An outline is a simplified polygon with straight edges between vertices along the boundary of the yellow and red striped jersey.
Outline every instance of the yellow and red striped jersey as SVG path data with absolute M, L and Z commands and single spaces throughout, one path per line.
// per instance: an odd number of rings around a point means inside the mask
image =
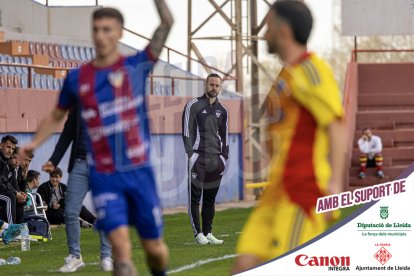
M 269 179 L 271 183 L 262 196 L 261 204 L 272 204 L 279 198 L 287 195 L 292 202 L 298 204 L 307 212 L 315 206 L 317 198 L 325 194 L 331 171 L 328 159 L 329 149 L 328 127 L 333 121 L 343 118 L 343 111 L 340 93 L 332 71 L 328 64 L 313 53 L 306 53 L 297 64 L 283 68 L 267 96 L 267 107 L 266 111 L 267 125 L 266 135 L 270 145 L 269 149 L 272 160 L 270 166 Z

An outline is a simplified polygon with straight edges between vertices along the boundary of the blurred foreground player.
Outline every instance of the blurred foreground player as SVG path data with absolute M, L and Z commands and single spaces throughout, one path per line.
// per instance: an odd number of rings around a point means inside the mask
M 41 123 L 32 141 L 21 150 L 25 153 L 31 153 L 56 130 L 64 118 L 68 109 L 79 102 L 82 109 L 81 115 L 88 134 L 88 160 L 90 160 L 90 185 L 98 218 L 97 227 L 107 233 L 113 249 L 114 265 L 114 275 L 137 275 L 131 259 L 131 244 L 129 234 L 129 225 L 134 225 L 140 235 L 142 246 L 146 253 L 148 265 L 153 275 L 165 275 L 168 261 L 168 249 L 162 238 L 163 221 L 152 168 L 149 160 L 150 136 L 145 99 L 145 82 L 163 47 L 173 23 L 173 18 L 164 0 L 153 0 L 161 18 L 161 22 L 149 44 L 145 49 L 134 56 L 124 57 L 118 53 L 118 43 L 122 36 L 123 17 L 118 10 L 110 8 L 97 9 L 93 15 L 93 38 L 96 49 L 97 57 L 91 62 L 69 73 L 60 94 L 58 105 Z
M 281 255 L 316 236 L 325 230 L 329 216 L 325 214 L 316 214 L 315 207 L 318 197 L 331 193 L 337 193 L 341 191 L 343 181 L 344 153 L 343 127 L 342 120 L 343 113 L 339 91 L 331 69 L 326 63 L 314 54 L 307 52 L 306 45 L 312 26 L 312 16 L 307 6 L 300 0 L 280 0 L 273 3 L 267 18 L 267 29 L 266 37 L 270 53 L 277 53 L 283 62 L 284 66 L 269 93 L 266 102 L 267 130 L 269 145 L 269 152 L 272 157 L 269 174 L 269 187 L 265 190 L 259 203 L 252 213 L 242 232 L 237 248 L 237 255 L 232 273 L 239 273 Z

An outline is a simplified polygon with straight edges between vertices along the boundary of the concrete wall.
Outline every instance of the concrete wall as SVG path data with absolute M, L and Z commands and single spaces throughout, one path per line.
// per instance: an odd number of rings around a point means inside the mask
M 414 83 L 412 80 L 412 76 L 414 76 L 414 63 L 401 63 L 391 64 L 387 63 L 385 64 L 358 64 L 359 89 L 360 93 L 410 93 L 414 91 Z
M 91 16 L 92 12 L 97 8 L 95 7 L 49 7 L 48 10 L 49 19 L 48 26 L 48 35 L 56 36 L 75 37 L 73 38 L 90 39 L 91 37 Z
M 414 6 L 412 0 L 344 0 L 341 1 L 342 23 L 342 34 L 355 36 L 370 35 L 410 35 L 414 34 Z
M 1 15 L 0 26 L 5 29 L 17 32 L 44 35 L 51 35 L 89 40 L 91 36 L 91 28 L 85 28 L 85 26 L 90 26 L 90 16 L 92 12 L 96 7 L 47 7 L 30 0 L 0 0 L 0 11 Z
M 34 33 L 46 35 L 48 30 L 48 19 L 47 8 L 33 1 L 27 0 L 15 0 L 11 1 L 7 0 L 0 0 L 0 11 L 1 15 L 0 26 L 17 32 Z

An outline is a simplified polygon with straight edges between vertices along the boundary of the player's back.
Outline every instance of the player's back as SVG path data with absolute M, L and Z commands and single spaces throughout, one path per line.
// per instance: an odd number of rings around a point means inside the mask
M 92 62 L 84 65 L 80 68 L 69 73 L 64 85 L 59 102 L 60 108 L 67 108 L 76 101 L 80 102 L 82 110 L 81 114 L 87 130 L 89 151 L 92 163 L 92 168 L 99 172 L 127 171 L 146 164 L 149 159 L 150 136 L 145 99 L 146 79 L 155 62 L 147 49 L 130 57 L 120 57 L 116 63 L 108 67 L 102 68 L 95 67 Z
M 271 141 L 270 153 L 272 157 L 272 162 L 269 174 L 271 185 L 264 194 L 262 198 L 263 203 L 272 202 L 278 197 L 287 194 L 291 200 L 307 209 L 316 202 L 315 198 L 321 196 L 325 191 L 331 171 L 328 161 L 329 143 L 327 126 L 335 120 L 342 117 L 342 107 L 339 90 L 333 75 L 332 71 L 326 63 L 314 54 L 306 54 L 302 59 L 292 66 L 285 66 L 282 70 L 269 93 L 267 99 L 267 129 L 268 141 Z

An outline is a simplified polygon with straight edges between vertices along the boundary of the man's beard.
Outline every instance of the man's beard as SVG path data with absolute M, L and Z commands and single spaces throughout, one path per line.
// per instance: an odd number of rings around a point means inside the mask
M 213 98 L 217 97 L 217 92 L 213 91 L 209 91 L 208 93 L 207 91 L 207 94 L 209 98 Z
M 277 53 L 277 48 L 275 44 L 273 43 L 267 42 L 268 49 L 268 53 L 273 54 Z

